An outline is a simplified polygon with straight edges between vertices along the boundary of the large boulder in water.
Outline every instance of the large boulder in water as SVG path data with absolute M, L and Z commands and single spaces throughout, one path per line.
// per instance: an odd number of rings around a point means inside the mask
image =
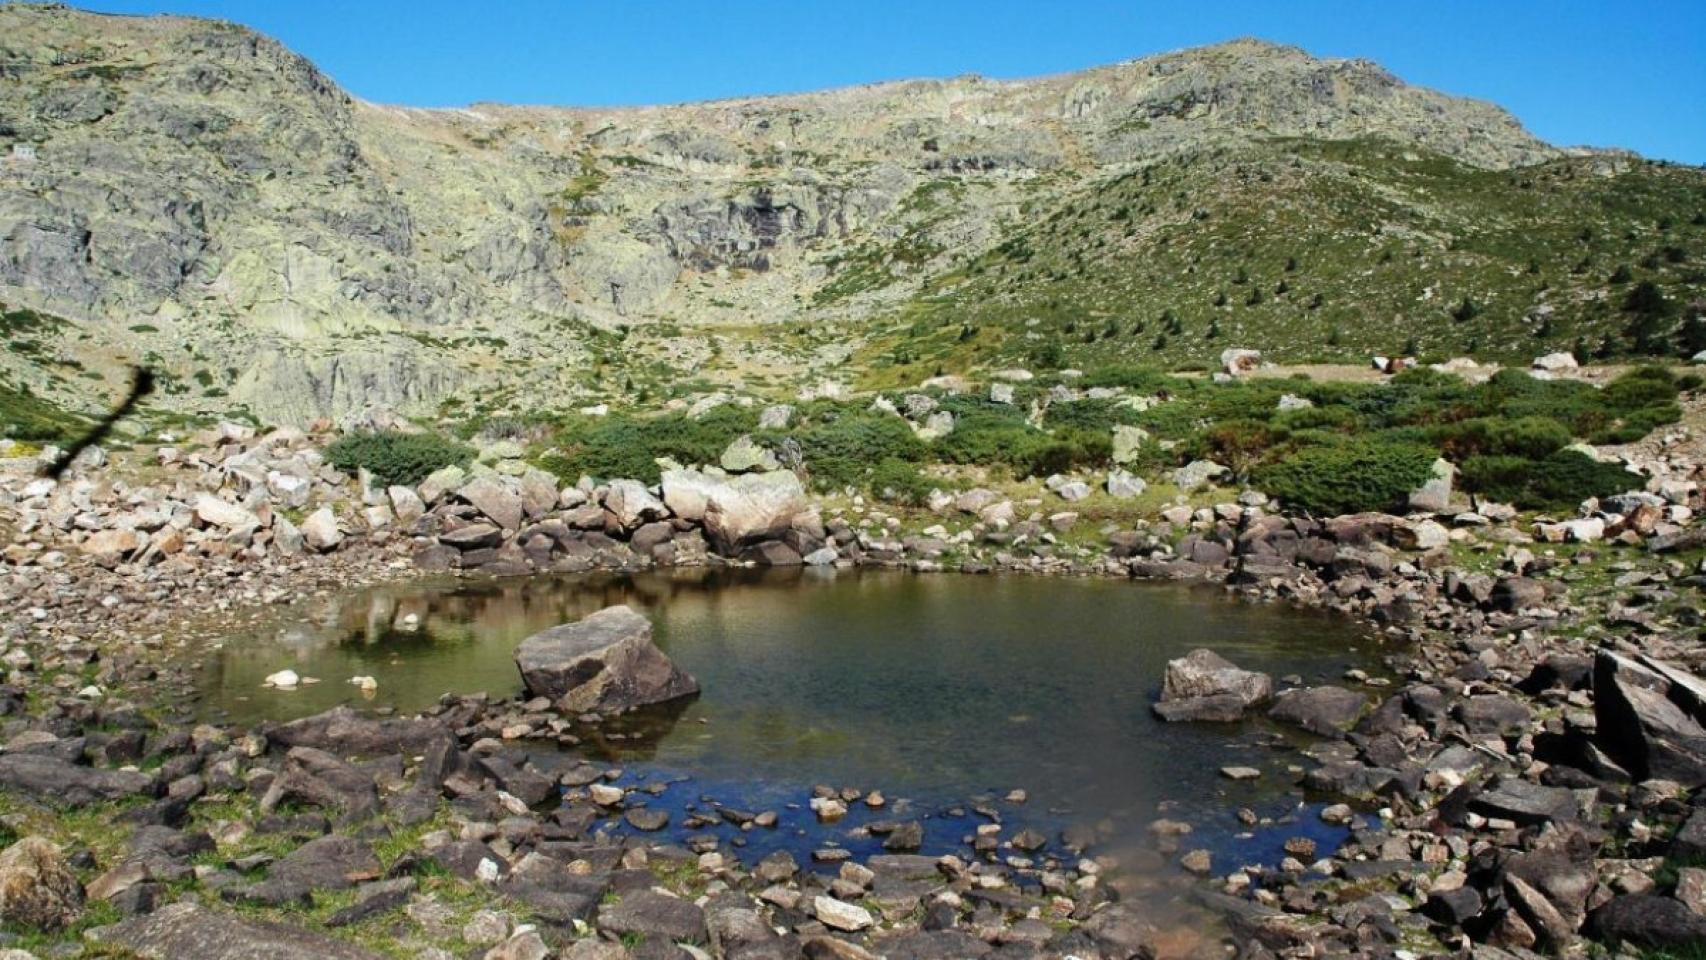
M 651 623 L 624 604 L 607 608 L 578 621 L 554 627 L 523 640 L 514 656 L 529 694 L 551 698 L 562 712 L 617 712 L 668 701 L 699 692 L 697 680 L 677 667 L 652 641 Z
M 1155 713 L 1164 720 L 1171 722 L 1197 720 L 1229 722 L 1241 718 L 1249 708 L 1268 699 L 1272 695 L 1273 683 L 1269 675 L 1241 669 L 1209 649 L 1196 649 L 1182 658 L 1168 661 L 1160 699 L 1154 706 Z
M 1675 667 L 1642 655 L 1633 659 L 1608 651 L 1597 652 L 1594 665 L 1594 700 L 1599 746 L 1609 757 L 1640 780 L 1656 778 L 1676 781 L 1689 790 L 1706 786 L 1706 681 Z
M 728 477 L 717 477 L 695 470 L 671 470 L 664 474 L 662 480 L 663 500 L 677 515 L 689 520 L 702 520 L 711 545 L 724 556 L 737 555 L 743 548 L 760 542 L 782 538 L 798 517 L 811 509 L 803 487 L 795 474 L 785 470 Z

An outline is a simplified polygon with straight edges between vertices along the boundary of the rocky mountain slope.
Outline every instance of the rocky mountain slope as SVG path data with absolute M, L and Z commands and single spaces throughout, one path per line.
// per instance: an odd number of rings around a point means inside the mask
M 459 110 L 402 109 L 359 102 L 282 45 L 236 25 L 177 17 L 128 18 L 16 3 L 0 7 L 0 284 L 9 389 L 97 406 L 138 362 L 158 371 L 168 405 L 291 422 L 388 405 L 411 413 L 618 402 L 734 385 L 751 392 L 791 393 L 802 384 L 900 382 L 989 363 L 1160 359 L 1175 365 L 1218 353 L 1229 337 L 1279 355 L 1352 354 L 1408 331 L 1441 350 L 1509 350 L 1513 325 L 1526 319 L 1545 347 L 1621 330 L 1620 299 L 1607 277 L 1625 262 L 1652 276 L 1676 305 L 1699 295 L 1706 241 L 1706 176 L 1621 155 L 1566 153 L 1537 140 L 1500 108 L 1409 86 L 1370 62 L 1316 59 L 1298 49 L 1245 40 L 1036 80 L 998 82 L 974 77 L 881 84 L 813 94 L 631 109 L 477 106 Z M 1432 333 L 1465 297 L 1490 307 L 1450 339 Z

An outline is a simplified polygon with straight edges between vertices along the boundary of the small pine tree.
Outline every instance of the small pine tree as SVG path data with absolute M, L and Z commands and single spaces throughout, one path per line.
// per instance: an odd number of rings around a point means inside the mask
M 1337 347 L 1341 345 L 1342 337 L 1340 329 L 1336 327 L 1330 331 L 1326 341 L 1327 345 L 1331 347 Z
M 1412 357 L 1420 353 L 1418 339 L 1414 336 L 1410 336 L 1405 342 L 1399 355 L 1406 357 Z
M 1632 281 L 1632 272 L 1627 264 L 1619 264 L 1607 280 L 1612 284 L 1623 284 Z
M 1237 269 L 1232 283 L 1240 285 L 1247 283 L 1249 279 L 1248 273 L 1245 267 L 1240 265 Z
M 1624 301 L 1623 310 L 1630 313 L 1663 317 L 1669 314 L 1672 308 L 1670 302 L 1658 285 L 1651 281 L 1643 281 L 1629 291 Z
M 1245 301 L 1246 305 L 1253 306 L 1263 303 L 1263 295 L 1260 287 L 1252 286 Z
M 1156 335 L 1151 348 L 1156 351 L 1163 351 L 1167 346 L 1168 342 L 1167 333 L 1163 332 Z
M 1471 298 L 1466 295 L 1452 312 L 1452 318 L 1458 322 L 1467 322 L 1473 319 L 1481 313 L 1481 307 Z
M 1706 350 L 1706 302 L 1697 301 L 1691 305 L 1677 333 L 1677 341 L 1678 351 L 1684 356 L 1691 357 Z
M 1220 329 L 1218 325 L 1218 320 L 1212 320 L 1205 334 L 1205 339 L 1217 339 L 1220 335 Z
M 1218 307 L 1224 307 L 1228 301 L 1227 293 L 1223 290 L 1218 291 L 1213 301 L 1213 306 Z
M 1630 316 L 1624 332 L 1635 354 L 1652 355 L 1664 352 L 1664 334 L 1668 319 L 1672 311 L 1672 305 L 1657 285 L 1650 281 L 1643 281 L 1630 291 L 1624 302 L 1623 311 Z
M 1298 262 L 1294 255 L 1287 258 L 1284 268 L 1286 272 L 1295 272 L 1298 267 Z

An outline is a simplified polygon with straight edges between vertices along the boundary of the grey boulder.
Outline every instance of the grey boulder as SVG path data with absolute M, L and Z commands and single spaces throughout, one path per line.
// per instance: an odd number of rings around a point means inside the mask
M 735 556 L 745 547 L 764 541 L 781 538 L 794 525 L 795 519 L 811 509 L 803 487 L 794 472 L 784 470 L 727 477 L 716 477 L 694 470 L 670 470 L 663 475 L 662 484 L 664 502 L 680 516 L 690 520 L 702 518 L 710 544 L 722 555 Z
M 118 800 L 136 796 L 152 796 L 158 787 L 152 777 L 133 771 L 109 770 L 75 765 L 48 755 L 19 753 L 0 756 L 0 784 L 46 802 L 78 806 L 105 800 Z
M 514 656 L 529 695 L 548 697 L 564 712 L 619 712 L 695 694 L 700 689 L 695 678 L 680 669 L 652 642 L 652 624 L 625 604 L 604 609 L 581 620 L 547 629 L 524 640 Z
M 1660 778 L 1676 781 L 1689 790 L 1706 785 L 1706 681 L 1662 662 L 1643 656 L 1634 659 L 1602 650 L 1596 655 L 1593 675 L 1594 699 L 1599 745 L 1608 756 L 1640 779 Z
M 1154 712 L 1164 721 L 1211 721 L 1230 722 L 1241 718 L 1248 709 L 1271 698 L 1273 686 L 1271 678 L 1265 674 L 1244 670 L 1210 650 L 1198 648 L 1182 658 L 1169 661 L 1166 668 L 1160 700 L 1154 705 Z
M 1340 736 L 1356 722 L 1367 704 L 1367 698 L 1362 694 L 1335 686 L 1290 689 L 1279 695 L 1268 715 L 1273 720 L 1299 727 L 1307 731 L 1325 736 Z

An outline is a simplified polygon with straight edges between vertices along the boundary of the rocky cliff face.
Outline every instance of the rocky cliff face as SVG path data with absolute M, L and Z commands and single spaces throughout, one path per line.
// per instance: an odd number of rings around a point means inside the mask
M 175 17 L 127 18 L 13 4 L 0 9 L 0 301 L 66 317 L 59 358 L 94 372 L 85 379 L 11 357 L 8 375 L 52 392 L 89 393 L 91 378 L 124 362 L 146 362 L 167 373 L 167 398 L 186 406 L 241 403 L 266 420 L 297 420 L 384 404 L 422 413 L 459 389 L 542 391 L 556 403 L 596 388 L 588 373 L 612 331 L 871 317 L 916 287 L 913 282 L 957 254 L 989 247 L 1021 209 L 1166 156 L 1275 138 L 1386 138 L 1482 168 L 1518 167 L 1557 155 L 1498 108 L 1408 86 L 1369 62 L 1320 60 L 1295 49 L 1246 40 L 1073 74 L 1010 83 L 971 78 L 884 84 L 813 94 L 638 109 L 594 110 L 489 106 L 433 111 L 362 104 L 280 44 L 234 25 Z M 628 346 L 668 365 L 702 353 L 673 334 L 646 341 L 643 331 Z M 746 359 L 809 375 L 822 355 L 767 356 L 761 335 Z M 851 285 L 866 251 L 880 247 L 893 284 Z

